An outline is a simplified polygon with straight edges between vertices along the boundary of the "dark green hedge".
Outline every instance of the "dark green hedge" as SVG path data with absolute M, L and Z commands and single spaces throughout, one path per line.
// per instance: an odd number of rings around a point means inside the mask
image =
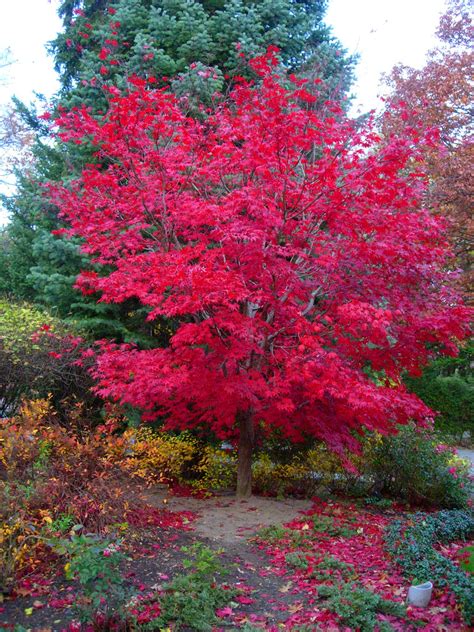
M 405 381 L 409 389 L 420 397 L 431 408 L 439 413 L 436 422 L 436 427 L 442 432 L 452 435 L 459 440 L 465 432 L 471 432 L 471 440 L 474 436 L 474 344 L 472 343 L 462 349 L 458 357 L 454 358 L 441 358 L 431 363 L 425 370 L 420 378 L 413 378 L 407 377 Z

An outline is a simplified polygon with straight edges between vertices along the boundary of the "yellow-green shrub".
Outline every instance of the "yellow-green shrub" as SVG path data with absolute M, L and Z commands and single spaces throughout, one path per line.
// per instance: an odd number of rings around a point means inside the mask
M 290 463 L 274 463 L 267 454 L 261 453 L 253 464 L 252 469 L 253 480 L 255 488 L 261 492 L 269 494 L 284 495 L 293 490 L 301 491 L 306 487 L 305 483 L 308 479 L 309 471 L 307 464 L 298 457 L 295 457 Z
M 120 443 L 120 449 L 126 469 L 134 475 L 142 479 L 148 484 L 171 481 L 185 482 L 187 472 L 198 454 L 198 442 L 188 432 L 177 435 L 156 432 L 149 428 L 144 427 L 136 430 L 127 431 Z M 115 449 L 112 441 L 111 452 Z
M 15 303 L 4 299 L 0 299 L 0 339 L 5 350 L 12 353 L 14 360 L 21 361 L 21 354 L 25 346 L 34 351 L 41 349 L 40 345 L 32 340 L 32 336 L 46 324 L 51 332 L 64 331 L 64 327 L 59 320 L 51 316 L 48 312 L 39 309 L 26 303 Z
M 159 432 L 146 427 L 136 429 L 130 429 L 121 435 L 110 435 L 105 439 L 107 455 L 110 461 L 121 466 L 134 476 L 141 478 L 149 485 L 164 482 L 177 482 L 200 490 L 223 489 L 235 486 L 237 464 L 236 455 L 220 448 L 209 445 L 204 446 L 188 432 L 173 435 L 165 432 Z
M 206 446 L 201 453 L 198 465 L 194 468 L 198 477 L 196 481 L 196 485 L 203 489 L 212 490 L 233 488 L 235 486 L 237 471 L 237 459 L 235 454 L 222 449 L 210 446 Z
M 62 400 L 75 396 L 82 402 L 92 408 L 96 403 L 96 397 L 91 390 L 92 380 L 85 365 L 76 362 L 82 358 L 82 346 L 75 330 L 46 312 L 25 303 L 11 303 L 0 298 L 0 417 L 11 416 L 18 410 L 22 400 L 43 398 L 51 393 L 57 410 Z M 64 417 L 69 416 L 64 410 Z
M 0 595 L 8 593 L 14 585 L 16 573 L 24 566 L 26 559 L 30 557 L 38 541 L 34 539 L 30 528 L 26 522 L 19 516 L 11 516 L 6 520 L 0 520 Z

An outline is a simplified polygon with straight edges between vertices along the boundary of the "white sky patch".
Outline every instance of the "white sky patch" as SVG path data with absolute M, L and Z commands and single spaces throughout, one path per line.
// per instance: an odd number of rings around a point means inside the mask
M 390 71 L 393 66 L 398 63 L 419 67 L 423 65 L 426 53 L 435 43 L 434 34 L 440 14 L 446 5 L 443 0 L 330 0 L 326 22 L 332 26 L 334 34 L 351 53 L 359 53 L 360 59 L 357 71 L 357 79 L 352 91 L 355 96 L 353 112 L 364 111 L 377 107 L 381 73 Z M 59 86 L 53 67 L 53 59 L 46 53 L 45 44 L 53 39 L 62 26 L 57 14 L 59 0 L 0 0 L 0 50 L 9 48 L 15 63 L 4 71 L 0 87 L 0 108 L 9 103 L 13 94 L 27 103 L 34 99 L 35 92 L 50 98 Z M 6 214 L 0 207 L 0 225 L 6 222 Z M 5 192 L 5 188 L 0 187 L 0 191 Z
M 34 92 L 42 93 L 49 97 L 57 90 L 58 84 L 53 67 L 53 58 L 47 54 L 45 47 L 46 43 L 54 38 L 62 25 L 57 13 L 58 1 L 52 0 L 0 0 L 0 49 L 10 48 L 12 59 L 16 62 L 4 73 L 4 80 L 0 90 L 0 103 L 5 104 L 15 95 L 27 102 L 34 98 Z
M 333 33 L 351 53 L 358 53 L 360 57 L 356 73 L 356 82 L 351 91 L 355 95 L 353 112 L 362 112 L 375 108 L 379 105 L 378 95 L 382 92 L 380 85 L 381 74 L 390 72 L 393 66 L 399 63 L 415 67 L 423 66 L 426 54 L 436 43 L 435 33 L 440 15 L 445 9 L 445 0 L 330 0 L 326 20 L 333 28 Z

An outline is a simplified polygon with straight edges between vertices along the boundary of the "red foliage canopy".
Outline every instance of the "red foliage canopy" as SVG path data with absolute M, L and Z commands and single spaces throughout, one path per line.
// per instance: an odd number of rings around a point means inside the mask
M 147 420 L 165 414 L 170 429 L 206 425 L 222 437 L 234 434 L 238 417 L 245 414 L 253 429 L 277 428 L 295 442 L 307 434 L 326 441 L 335 451 L 357 447 L 352 433 L 367 428 L 387 432 L 397 423 L 426 417 L 430 411 L 400 383 L 403 370 L 417 372 L 435 346 L 455 354 L 455 340 L 465 337 L 467 313 L 448 284 L 443 267 L 450 256 L 441 221 L 420 208 L 425 182 L 422 174 L 408 167 L 419 158 L 414 144 L 422 141 L 413 130 L 382 145 L 370 126 L 360 131 L 334 106 L 332 116 L 321 119 L 312 107 L 314 97 L 299 84 L 285 89 L 274 72 L 271 54 L 251 62 L 262 78 L 259 88 L 241 80 L 228 99 L 202 122 L 186 116 L 167 89 L 153 89 L 136 79 L 127 95 L 111 92 L 108 113 L 98 120 L 83 108 L 64 114 L 59 121 L 61 139 L 96 146 L 98 164 L 87 165 L 80 178 L 51 192 L 73 234 L 84 238 L 84 249 L 101 266 L 99 273 L 84 273 L 77 282 L 83 292 L 100 292 L 103 301 L 121 302 L 133 296 L 150 309 L 149 318 L 170 317 L 177 324 L 168 349 L 141 350 L 130 346 L 104 345 L 97 361 L 100 394 L 144 409 Z

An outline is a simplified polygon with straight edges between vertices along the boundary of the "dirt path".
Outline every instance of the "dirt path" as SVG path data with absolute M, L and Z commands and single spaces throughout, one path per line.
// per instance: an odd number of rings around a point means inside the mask
M 192 530 L 189 534 L 191 540 L 197 540 L 214 549 L 220 549 L 222 565 L 230 570 L 230 576 L 226 577 L 236 588 L 244 587 L 249 597 L 248 601 L 239 604 L 241 624 L 258 622 L 262 629 L 273 629 L 273 626 L 282 626 L 289 613 L 298 611 L 301 598 L 297 591 L 290 590 L 291 582 L 283 575 L 274 573 L 269 559 L 264 553 L 259 551 L 249 539 L 263 527 L 288 523 L 298 516 L 300 512 L 310 509 L 314 504 L 309 500 L 288 499 L 278 500 L 273 498 L 253 497 L 248 500 L 238 500 L 231 496 L 217 496 L 209 499 L 169 496 L 166 489 L 154 488 L 147 495 L 147 501 L 154 506 L 167 508 L 172 511 L 193 511 L 197 516 L 192 525 Z M 219 630 L 229 629 L 223 622 Z M 236 629 L 232 623 L 231 628 Z
M 277 500 L 273 498 L 253 497 L 248 500 L 238 500 L 231 496 L 218 496 L 207 499 L 183 498 L 174 496 L 169 497 L 163 488 L 156 488 L 147 493 L 147 499 L 153 506 L 164 507 L 172 511 L 188 510 L 197 513 L 197 518 L 193 525 L 195 535 L 211 540 L 217 544 L 228 545 L 245 541 L 263 527 L 271 525 L 277 525 L 291 521 L 302 511 L 309 509 L 312 505 L 311 501 L 294 499 Z

